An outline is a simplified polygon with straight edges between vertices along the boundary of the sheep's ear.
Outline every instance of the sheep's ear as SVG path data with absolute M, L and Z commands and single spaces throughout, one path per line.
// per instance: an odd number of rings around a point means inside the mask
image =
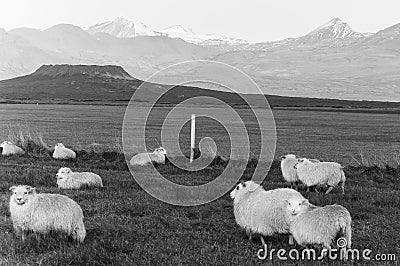
M 282 160 L 286 158 L 286 156 L 285 156 L 284 155 L 279 158 Z
M 9 188 L 9 191 L 14 191 L 16 188 L 16 186 L 13 186 Z
M 284 199 L 283 199 L 286 204 L 289 204 L 289 200 L 286 198 Z
M 302 201 L 302 205 L 308 205 L 309 203 L 310 202 L 306 199 L 305 199 Z
M 27 186 L 26 189 L 27 189 L 29 193 L 35 192 L 36 188 L 35 187 Z

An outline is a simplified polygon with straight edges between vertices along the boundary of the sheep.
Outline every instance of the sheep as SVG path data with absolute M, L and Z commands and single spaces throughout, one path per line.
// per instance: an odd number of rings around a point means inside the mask
M 2 150 L 1 154 L 4 156 L 17 155 L 21 155 L 25 153 L 25 151 L 21 148 L 9 141 L 4 141 L 4 142 L 0 144 L 0 146 L 2 149 Z
M 291 189 L 293 186 L 297 186 L 298 178 L 296 170 L 294 167 L 297 162 L 297 158 L 296 156 L 292 154 L 287 154 L 289 155 L 282 156 L 281 159 L 281 167 L 282 175 L 285 181 L 289 182 L 291 185 Z
M 341 182 L 342 194 L 344 194 L 344 190 L 345 182 L 346 178 L 344 173 L 343 168 L 340 164 L 333 162 L 324 162 L 314 163 L 309 160 L 305 158 L 298 159 L 297 163 L 294 167 L 297 172 L 299 180 L 303 182 L 307 187 L 318 185 L 328 185 L 329 188 L 326 192 L 326 194 L 330 193 L 334 187 L 336 187 Z
M 58 170 L 58 172 L 56 175 L 58 188 L 67 189 L 78 189 L 84 186 L 103 187 L 102 179 L 99 175 L 89 172 L 72 172 L 71 168 L 63 167 Z
M 70 236 L 76 241 L 82 243 L 86 235 L 86 230 L 83 221 L 83 213 L 81 207 L 73 200 L 66 196 L 57 194 L 36 193 L 36 188 L 25 185 L 13 186 L 8 190 L 13 192 L 10 198 L 10 202 L 9 207 L 14 230 L 17 236 L 22 238 L 22 241 L 25 241 L 27 232 L 32 231 L 37 234 L 47 234 L 52 231 L 56 231 L 65 233 Z
M 67 159 L 74 159 L 76 158 L 76 154 L 73 150 L 66 148 L 62 143 L 58 143 L 55 145 L 55 149 L 53 153 L 53 158 L 56 159 L 66 160 Z
M 141 153 L 134 156 L 132 158 L 130 161 L 130 165 L 133 166 L 137 165 L 141 166 L 145 166 L 147 164 L 154 162 L 160 164 L 165 164 L 165 160 L 167 152 L 164 148 L 160 147 L 156 149 L 151 153 Z
M 294 167 L 297 163 L 298 157 L 297 159 L 296 155 L 290 154 L 285 155 L 280 157 L 281 161 L 281 169 L 282 175 L 285 181 L 291 184 L 291 188 L 295 187 L 296 189 L 299 181 L 296 169 Z M 309 159 L 312 163 L 320 162 L 319 160 L 315 159 Z
M 290 218 L 290 231 L 293 237 L 299 245 L 304 246 L 310 244 L 322 244 L 323 248 L 330 249 L 333 240 L 337 237 L 338 233 L 342 232 L 345 238 L 347 248 L 351 248 L 351 216 L 348 210 L 342 206 L 337 204 L 320 207 L 311 205 L 307 199 L 291 198 L 285 199 L 287 206 L 287 212 Z
M 296 198 L 305 199 L 300 193 L 295 190 L 287 188 L 282 188 L 266 191 L 260 186 L 252 181 L 246 181 L 248 182 L 238 184 L 235 189 L 231 191 L 230 195 L 233 200 L 234 214 L 237 224 L 245 230 L 251 240 L 253 233 L 260 234 L 260 238 L 264 247 L 265 243 L 263 236 L 270 236 L 274 234 L 285 234 L 289 233 L 289 221 L 287 220 L 286 209 L 286 205 L 282 200 L 286 198 Z M 289 239 L 289 243 L 291 243 L 291 239 Z

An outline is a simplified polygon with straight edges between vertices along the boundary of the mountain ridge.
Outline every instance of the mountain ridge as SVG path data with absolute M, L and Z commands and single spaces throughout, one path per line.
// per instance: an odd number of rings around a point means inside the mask
M 219 99 L 230 105 L 240 107 L 246 106 L 242 94 L 233 93 L 226 91 L 220 91 L 196 87 L 180 86 L 171 87 L 163 84 L 146 83 L 133 77 L 126 79 L 117 78 L 107 75 L 111 70 L 113 74 L 121 73 L 127 73 L 121 66 L 111 65 L 107 66 L 89 65 L 62 65 L 48 65 L 42 66 L 31 74 L 0 82 L 0 103 L 46 103 L 50 104 L 63 103 L 75 103 L 89 102 L 101 104 L 121 104 L 126 105 L 130 100 L 134 92 L 139 88 L 146 91 L 140 94 L 145 98 L 136 99 L 137 103 L 146 103 L 150 99 L 163 95 L 157 103 L 161 105 L 174 105 L 194 97 L 205 98 L 200 96 L 205 96 Z M 289 97 L 273 95 L 247 94 L 246 98 L 250 97 L 253 106 L 265 107 L 265 96 L 273 108 L 285 107 L 298 108 L 329 108 L 338 111 L 347 111 L 354 109 L 363 108 L 365 112 L 372 108 L 380 108 L 382 112 L 400 112 L 400 103 L 359 101 L 351 101 L 332 99 Z M 209 102 L 203 100 L 198 104 L 206 104 Z M 146 86 L 140 87 L 144 83 Z M 88 74 L 89 71 L 94 75 Z M 389 108 L 394 110 L 385 110 Z
M 172 38 L 165 35 L 155 36 L 139 36 L 132 38 L 119 38 L 107 33 L 97 33 L 93 35 L 76 26 L 69 24 L 59 24 L 44 30 L 23 28 L 0 32 L 0 80 L 28 74 L 45 64 L 77 64 L 120 65 L 131 75 L 143 80 L 166 67 L 179 63 L 194 60 L 212 60 L 228 64 L 242 70 L 254 79 L 266 94 L 306 97 L 337 97 L 345 99 L 400 101 L 400 75 L 398 70 L 400 66 L 400 23 L 368 36 L 355 31 L 346 23 L 336 18 L 299 38 L 292 38 L 270 43 L 227 45 L 214 38 L 200 45 L 187 42 L 178 37 Z M 178 24 L 168 32 L 186 33 L 191 36 L 190 30 Z M 175 75 L 184 75 L 189 79 L 196 77 L 196 72 L 189 69 Z

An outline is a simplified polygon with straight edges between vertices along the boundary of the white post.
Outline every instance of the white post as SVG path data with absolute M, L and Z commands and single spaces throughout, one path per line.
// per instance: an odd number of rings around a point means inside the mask
M 194 158 L 195 139 L 195 114 L 192 114 L 191 117 L 191 144 L 190 159 L 190 163 L 192 163 Z

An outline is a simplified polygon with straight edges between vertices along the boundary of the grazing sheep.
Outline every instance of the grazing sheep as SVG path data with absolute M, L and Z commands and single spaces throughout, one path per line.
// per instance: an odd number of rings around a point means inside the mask
M 289 155 L 282 156 L 281 159 L 281 169 L 284 180 L 290 183 L 292 188 L 293 186 L 297 186 L 298 178 L 296 170 L 294 167 L 297 163 L 297 158 L 296 156 L 292 154 L 287 154 Z
M 24 154 L 25 152 L 23 149 L 17 146 L 11 142 L 9 141 L 4 141 L 4 142 L 0 144 L 1 149 L 2 147 L 2 151 L 1 153 L 3 156 L 18 155 Z
M 55 145 L 55 149 L 53 153 L 53 158 L 56 159 L 66 160 L 67 159 L 74 159 L 76 158 L 76 154 L 73 150 L 66 148 L 62 143 L 58 143 Z
M 300 193 L 295 190 L 287 188 L 282 188 L 266 191 L 263 188 L 252 181 L 246 181 L 248 182 L 238 184 L 234 190 L 229 194 L 234 201 L 234 214 L 237 224 L 244 229 L 245 229 L 251 239 L 253 233 L 261 234 L 259 235 L 264 246 L 265 242 L 262 235 L 269 236 L 277 233 L 280 234 L 285 234 L 289 233 L 289 222 L 286 213 L 286 205 L 284 201 L 285 198 L 294 198 L 305 199 Z
M 165 149 L 161 147 L 156 149 L 151 153 L 141 153 L 134 156 L 132 158 L 130 161 L 130 165 L 133 166 L 137 165 L 141 166 L 145 166 L 147 164 L 154 162 L 160 164 L 165 164 L 165 158 L 167 153 Z
M 304 159 L 298 159 L 298 162 L 295 166 L 300 182 L 301 181 L 308 187 L 318 185 L 328 185 L 329 187 L 325 194 L 327 194 L 335 187 L 341 182 L 342 194 L 344 194 L 344 189 L 346 177 L 343 171 L 343 167 L 339 164 L 334 162 L 324 162 L 314 163 L 307 159 L 303 158 Z
M 304 246 L 308 244 L 321 244 L 325 248 L 330 249 L 332 242 L 337 236 L 341 232 L 344 236 L 346 240 L 347 248 L 351 248 L 351 216 L 347 209 L 337 204 L 320 207 L 314 206 L 309 204 L 308 200 L 302 199 L 296 199 L 290 198 L 285 200 L 287 204 L 287 212 L 291 220 L 290 229 L 291 234 L 299 245 Z
M 27 231 L 33 231 L 34 233 L 47 234 L 52 231 L 56 231 L 65 233 L 71 236 L 75 240 L 79 242 L 83 242 L 86 235 L 86 231 L 83 221 L 83 213 L 81 208 L 76 202 L 64 195 L 54 194 L 36 193 L 35 188 L 25 185 L 15 186 L 9 188 L 13 193 L 10 199 L 10 211 L 14 229 L 17 235 L 21 237 L 25 242 Z
M 103 187 L 102 179 L 99 175 L 89 172 L 72 172 L 71 168 L 63 167 L 59 169 L 57 175 L 56 173 L 57 183 L 58 187 L 64 189 L 78 189 L 84 186 Z
M 297 163 L 298 157 L 297 159 L 296 155 L 290 154 L 285 155 L 280 157 L 281 161 L 281 167 L 282 175 L 285 181 L 291 184 L 291 188 L 295 187 L 296 188 L 297 188 L 299 179 L 298 178 L 297 172 L 295 168 L 294 167 Z M 320 161 L 316 159 L 309 159 L 311 162 L 315 163 Z

